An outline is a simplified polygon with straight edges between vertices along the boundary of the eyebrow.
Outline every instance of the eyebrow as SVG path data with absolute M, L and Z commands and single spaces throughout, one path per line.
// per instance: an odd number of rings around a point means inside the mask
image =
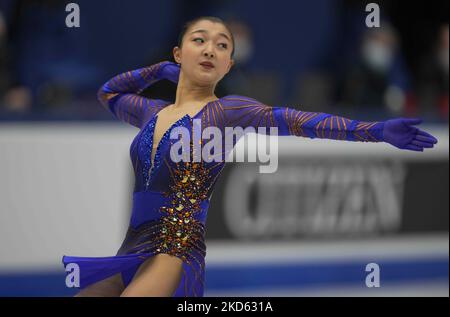
M 191 32 L 191 34 L 199 32 L 202 33 L 208 33 L 208 31 L 201 29 Z M 228 40 L 231 41 L 229 37 L 224 33 L 219 33 L 219 35 L 224 37 Z

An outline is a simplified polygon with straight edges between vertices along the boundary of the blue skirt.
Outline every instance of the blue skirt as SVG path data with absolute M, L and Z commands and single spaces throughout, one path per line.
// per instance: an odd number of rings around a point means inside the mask
M 183 274 L 174 296 L 179 297 L 185 297 L 204 296 L 204 282 L 206 247 L 205 242 L 205 230 L 206 218 L 210 200 L 197 201 L 193 199 L 186 199 L 181 203 L 162 192 L 142 191 L 133 194 L 133 207 L 131 219 L 126 236 L 116 255 L 107 257 L 93 257 L 63 256 L 62 261 L 65 267 L 69 264 L 74 263 L 78 266 L 80 289 L 84 289 L 88 286 L 114 275 L 120 272 L 125 288 L 131 282 L 140 265 L 153 256 L 160 253 L 168 254 L 179 258 L 183 261 L 182 268 Z

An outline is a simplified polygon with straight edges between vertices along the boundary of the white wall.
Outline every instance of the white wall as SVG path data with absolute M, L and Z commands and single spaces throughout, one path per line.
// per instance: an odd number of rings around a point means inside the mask
M 134 136 L 138 132 L 137 128 L 114 124 L 77 124 L 69 123 L 47 124 L 0 124 L 0 269 L 17 269 L 61 266 L 61 255 L 100 256 L 114 255 L 120 245 L 127 224 L 133 183 L 130 174 L 132 170 L 129 158 L 129 146 Z
M 110 256 L 115 254 L 121 243 L 129 221 L 133 184 L 131 162 L 129 156 L 129 147 L 138 129 L 121 123 L 64 123 L 0 123 L 0 270 L 25 270 L 41 268 L 62 268 L 61 259 L 62 255 L 85 256 Z M 328 156 L 337 154 L 375 156 L 400 156 L 406 159 L 424 159 L 448 157 L 448 129 L 429 127 L 424 129 L 438 137 L 439 143 L 435 149 L 421 153 L 398 150 L 386 144 L 364 144 L 360 143 L 290 137 L 281 138 L 279 142 L 280 153 L 292 155 L 319 155 Z

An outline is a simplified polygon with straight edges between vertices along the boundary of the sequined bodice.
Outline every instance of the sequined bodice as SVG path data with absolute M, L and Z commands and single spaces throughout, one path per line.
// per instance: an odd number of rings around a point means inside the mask
M 209 198 L 213 184 L 217 175 L 223 167 L 224 162 L 212 162 L 208 163 L 203 161 L 195 163 L 196 162 L 173 162 L 170 156 L 170 147 L 180 139 L 170 139 L 171 131 L 177 127 L 183 127 L 190 131 L 190 147 L 191 155 L 193 152 L 193 121 L 201 116 L 202 111 L 196 114 L 193 118 L 187 114 L 172 124 L 164 133 L 155 149 L 153 163 L 152 165 L 151 151 L 154 147 L 153 143 L 157 116 L 153 116 L 143 127 L 132 143 L 130 150 L 131 159 L 135 173 L 135 192 L 146 191 L 168 192 L 175 185 L 178 177 L 182 176 L 180 182 L 183 184 L 193 182 L 195 190 L 203 192 L 206 198 Z M 193 195 L 201 196 L 196 191 Z

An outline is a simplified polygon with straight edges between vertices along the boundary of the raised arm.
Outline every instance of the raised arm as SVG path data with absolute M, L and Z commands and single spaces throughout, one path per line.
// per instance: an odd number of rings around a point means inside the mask
M 140 128 L 147 118 L 157 112 L 158 108 L 158 101 L 153 99 L 146 98 L 139 95 L 142 91 L 154 83 L 162 79 L 167 79 L 175 83 L 178 83 L 179 71 L 179 67 L 177 64 L 167 61 L 150 66 L 131 71 L 115 76 L 104 84 L 98 91 L 97 95 L 98 99 L 105 108 L 113 113 L 117 118 L 134 126 Z
M 363 122 L 325 113 L 301 111 L 286 107 L 271 107 L 251 98 L 239 96 L 230 96 L 225 99 L 224 111 L 226 120 L 226 126 L 240 126 L 244 128 L 251 126 L 255 128 L 262 127 L 278 127 L 278 135 L 292 135 L 313 138 L 317 138 L 365 142 L 386 142 L 399 148 L 416 151 L 423 151 L 423 148 L 431 148 L 438 141 L 433 136 L 411 125 L 422 123 L 420 119 L 407 119 L 401 118 L 378 122 Z

